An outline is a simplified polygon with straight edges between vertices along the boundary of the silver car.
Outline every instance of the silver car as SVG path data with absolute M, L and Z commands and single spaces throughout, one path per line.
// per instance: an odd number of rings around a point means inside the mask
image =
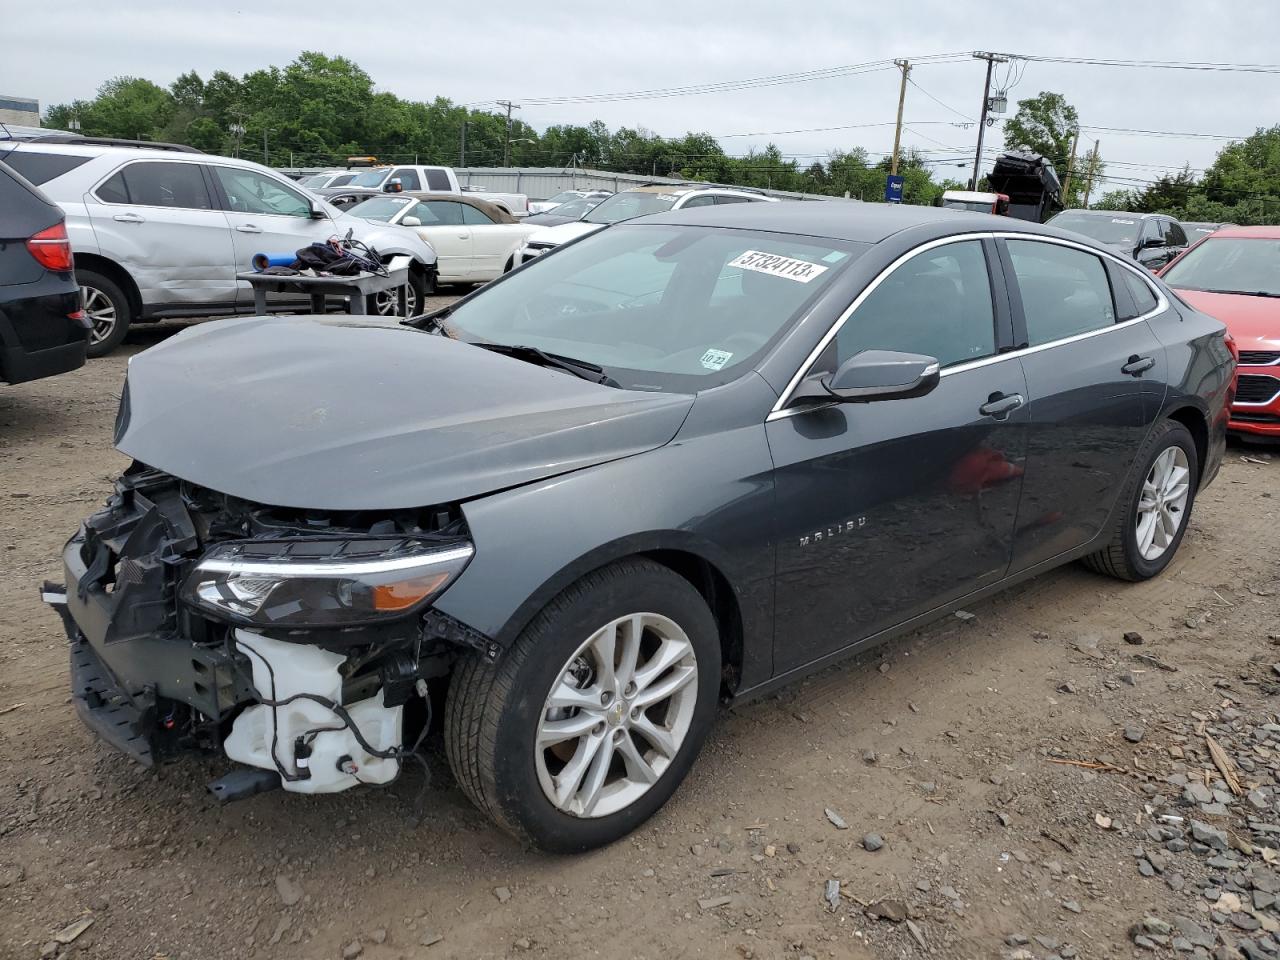
M 101 357 L 121 342 L 131 323 L 183 316 L 222 315 L 253 312 L 253 290 L 235 274 L 248 270 L 254 253 L 289 254 L 304 246 L 352 231 L 354 238 L 377 250 L 384 260 L 398 254 L 411 257 L 411 313 L 428 291 L 437 257 L 429 245 L 409 229 L 349 218 L 289 179 L 260 164 L 168 146 L 162 149 L 85 142 L 85 138 L 55 137 L 0 143 L 0 158 L 44 190 L 65 212 L 86 313 L 94 324 L 88 354 Z M 386 314 L 396 310 L 394 298 L 384 297 L 372 307 Z

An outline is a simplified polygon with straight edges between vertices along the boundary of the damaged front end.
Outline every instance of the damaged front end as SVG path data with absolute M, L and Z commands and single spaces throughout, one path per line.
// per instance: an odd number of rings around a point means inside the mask
M 429 725 L 428 679 L 445 675 L 461 649 L 486 647 L 486 638 L 433 610 L 430 603 L 455 579 L 473 555 L 466 525 L 457 506 L 361 513 L 274 508 L 229 497 L 137 464 L 119 480 L 105 508 L 88 519 L 64 549 L 66 588 L 46 583 L 43 596 L 61 613 L 70 643 L 73 701 L 82 720 L 105 740 L 146 766 L 190 752 L 221 751 L 256 771 L 210 785 L 225 800 L 281 785 L 296 792 L 321 793 L 395 779 L 405 755 L 405 706 L 418 701 L 427 711 L 413 720 Z

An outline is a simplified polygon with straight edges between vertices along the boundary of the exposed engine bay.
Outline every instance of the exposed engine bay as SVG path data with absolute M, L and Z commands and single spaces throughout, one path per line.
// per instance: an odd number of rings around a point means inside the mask
M 250 767 L 210 785 L 222 800 L 279 787 L 302 793 L 333 793 L 360 784 L 386 784 L 394 780 L 431 725 L 430 679 L 445 676 L 461 649 L 486 649 L 486 638 L 430 608 L 430 602 L 462 571 L 473 552 L 458 506 L 394 512 L 335 512 L 274 508 L 225 496 L 136 463 L 119 481 L 105 508 L 90 517 L 65 548 L 66 588 L 46 583 L 43 596 L 61 613 L 71 644 L 73 696 L 82 719 L 103 738 L 147 766 L 190 752 L 219 752 Z M 406 746 L 406 706 L 420 734 Z

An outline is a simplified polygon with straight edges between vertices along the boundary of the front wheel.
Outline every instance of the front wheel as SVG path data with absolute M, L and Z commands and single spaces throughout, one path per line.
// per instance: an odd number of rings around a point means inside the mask
M 410 271 L 406 294 L 407 317 L 413 317 L 425 312 L 425 298 L 435 293 L 434 272 L 414 269 Z M 369 295 L 366 309 L 368 313 L 390 317 L 399 315 L 398 291 L 392 290 Z
M 1137 469 L 1121 499 L 1121 512 L 1107 547 L 1083 559 L 1085 564 L 1097 572 L 1132 581 L 1146 580 L 1159 574 L 1171 561 L 1185 535 L 1197 491 L 1199 472 L 1198 456 L 1193 437 L 1184 425 L 1167 419 L 1154 427 L 1138 458 Z
M 446 750 L 454 774 L 472 802 L 508 832 L 549 852 L 578 852 L 612 842 L 639 826 L 665 803 L 691 768 L 714 718 L 720 679 L 720 648 L 716 623 L 701 595 L 685 579 L 653 561 L 638 559 L 617 563 L 588 575 L 548 604 L 495 665 L 478 653 L 462 663 L 452 678 L 446 714 Z

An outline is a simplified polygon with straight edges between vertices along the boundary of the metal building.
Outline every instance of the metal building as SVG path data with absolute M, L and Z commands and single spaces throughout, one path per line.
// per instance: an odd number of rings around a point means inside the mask
M 35 127 L 40 126 L 39 113 L 40 109 L 38 100 L 0 94 L 0 122 L 11 123 Z

